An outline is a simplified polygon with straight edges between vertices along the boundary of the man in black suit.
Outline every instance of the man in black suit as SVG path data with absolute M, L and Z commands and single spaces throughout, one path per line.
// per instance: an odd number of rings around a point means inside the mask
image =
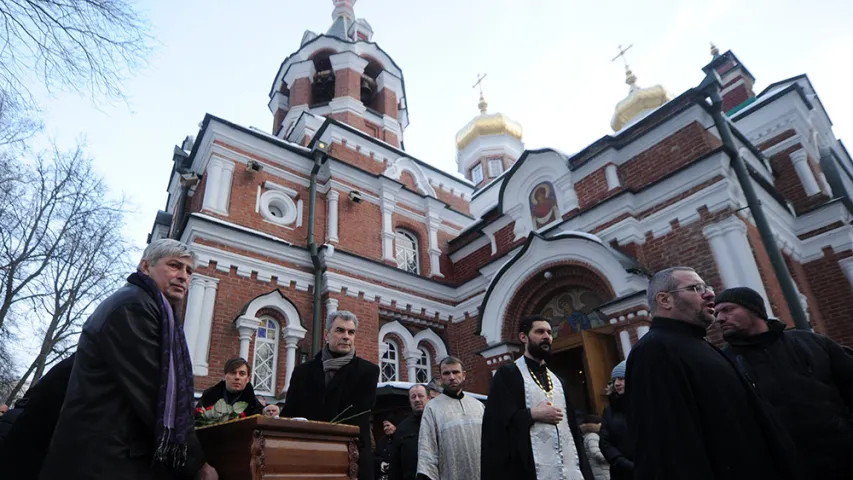
M 343 423 L 360 427 L 359 448 L 359 480 L 373 480 L 374 476 L 371 446 L 371 411 L 374 405 L 379 372 L 377 365 L 356 356 L 354 343 L 358 325 L 358 318 L 352 312 L 338 311 L 329 313 L 326 323 L 326 344 L 321 352 L 312 360 L 295 367 L 285 402 L 280 417 L 303 417 L 309 420 Z

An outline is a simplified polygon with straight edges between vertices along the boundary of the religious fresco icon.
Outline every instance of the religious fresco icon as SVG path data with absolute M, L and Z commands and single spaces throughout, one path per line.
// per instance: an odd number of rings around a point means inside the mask
M 552 318 L 553 337 L 557 338 L 561 335 L 565 336 L 582 331 L 604 326 L 607 324 L 593 310 L 602 303 L 601 298 L 591 290 L 585 289 L 573 289 L 556 294 L 545 306 L 542 310 L 542 314 Z
M 533 188 L 529 197 L 529 206 L 535 230 L 555 220 L 559 217 L 559 212 L 557 202 L 556 193 L 552 183 L 548 181 L 543 181 Z

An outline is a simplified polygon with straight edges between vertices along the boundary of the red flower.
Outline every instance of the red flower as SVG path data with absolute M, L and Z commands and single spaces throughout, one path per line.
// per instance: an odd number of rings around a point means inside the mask
M 198 416 L 202 414 L 203 414 L 204 410 L 203 408 L 199 407 L 195 409 L 195 414 Z
M 239 416 L 239 418 L 245 418 L 246 416 L 245 412 L 241 412 Z
M 209 405 L 211 406 L 206 407 L 206 410 L 211 410 L 213 409 L 213 405 Z

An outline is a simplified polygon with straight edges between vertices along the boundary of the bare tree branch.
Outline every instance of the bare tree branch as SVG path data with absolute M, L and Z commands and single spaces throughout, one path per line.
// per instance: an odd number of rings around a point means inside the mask
M 122 81 L 143 66 L 150 49 L 151 37 L 146 23 L 127 0 L 0 0 L 0 88 L 15 97 L 28 101 L 33 97 L 27 86 L 34 80 L 41 81 L 50 92 L 58 87 L 87 92 L 94 98 L 104 97 L 110 101 L 124 99 L 121 87 Z

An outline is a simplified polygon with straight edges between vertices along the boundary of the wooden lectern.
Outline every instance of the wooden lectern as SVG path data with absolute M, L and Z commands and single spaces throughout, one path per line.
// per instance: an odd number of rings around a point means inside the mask
M 216 469 L 221 480 L 257 480 L 268 479 L 285 480 L 289 479 L 356 480 L 358 469 L 358 444 L 359 428 L 354 426 L 319 422 L 272 418 L 258 415 L 197 429 L 196 433 L 204 449 L 206 461 Z

